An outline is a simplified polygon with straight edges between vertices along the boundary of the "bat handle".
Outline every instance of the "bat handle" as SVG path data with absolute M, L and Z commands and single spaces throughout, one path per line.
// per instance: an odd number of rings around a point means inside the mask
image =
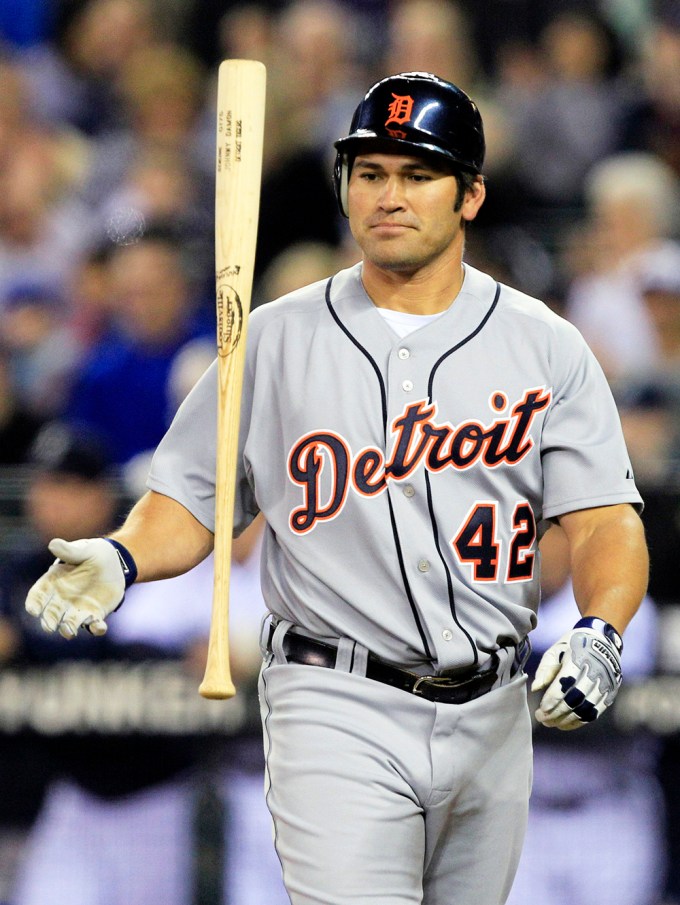
M 215 567 L 213 589 L 212 611 L 205 671 L 203 680 L 199 687 L 199 693 L 203 698 L 224 700 L 234 697 L 236 690 L 231 677 L 229 626 L 229 603 L 231 560 L 231 532 L 221 528 L 221 519 L 217 518 L 220 528 L 215 537 Z M 228 525 L 233 521 L 233 497 L 225 503 Z M 229 487 L 231 482 L 225 482 Z

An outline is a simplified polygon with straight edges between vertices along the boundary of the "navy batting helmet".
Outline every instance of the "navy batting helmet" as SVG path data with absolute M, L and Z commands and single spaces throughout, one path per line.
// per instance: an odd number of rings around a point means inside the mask
M 347 217 L 347 185 L 352 162 L 360 144 L 375 142 L 377 151 L 382 144 L 404 148 L 404 153 L 424 151 L 442 156 L 459 167 L 477 174 L 481 173 L 485 152 L 485 144 L 482 120 L 478 108 L 466 93 L 453 84 L 427 72 L 405 72 L 382 79 L 370 88 L 354 113 L 348 136 L 335 142 L 337 152 L 334 176 L 336 193 L 342 213 Z

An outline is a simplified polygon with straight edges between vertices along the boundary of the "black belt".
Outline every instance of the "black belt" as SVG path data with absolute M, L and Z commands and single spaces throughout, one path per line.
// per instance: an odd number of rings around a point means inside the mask
M 404 691 L 421 696 L 429 701 L 439 703 L 462 704 L 475 699 L 487 693 L 498 679 L 500 660 L 497 653 L 492 654 L 489 663 L 480 669 L 459 672 L 455 675 L 421 676 L 388 664 L 369 653 L 367 660 L 366 677 Z M 283 651 L 290 662 L 335 669 L 338 651 L 336 647 L 314 639 L 288 631 L 283 638 Z M 529 643 L 526 639 L 516 650 L 514 659 L 509 675 L 515 675 L 523 665 L 529 653 Z M 271 625 L 267 647 L 270 652 L 275 626 Z

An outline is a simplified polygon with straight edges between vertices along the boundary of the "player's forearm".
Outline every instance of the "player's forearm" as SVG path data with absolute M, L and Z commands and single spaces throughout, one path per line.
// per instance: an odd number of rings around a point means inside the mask
M 649 560 L 642 522 L 631 506 L 625 504 L 572 513 L 559 520 L 569 539 L 573 585 L 576 601 L 583 616 L 596 616 L 612 624 L 619 632 L 623 632 L 636 612 L 647 589 Z
M 212 551 L 214 536 L 185 507 L 169 497 L 150 491 L 135 504 L 122 527 L 110 535 L 128 549 L 133 557 L 138 571 L 138 581 L 147 581 L 173 577 L 188 571 L 204 559 Z

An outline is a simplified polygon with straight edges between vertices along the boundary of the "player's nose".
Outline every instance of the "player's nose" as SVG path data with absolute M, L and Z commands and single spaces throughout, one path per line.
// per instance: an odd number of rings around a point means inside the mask
M 379 199 L 379 204 L 382 209 L 390 211 L 403 208 L 405 204 L 402 181 L 395 175 L 387 178 L 384 182 L 382 190 Z

